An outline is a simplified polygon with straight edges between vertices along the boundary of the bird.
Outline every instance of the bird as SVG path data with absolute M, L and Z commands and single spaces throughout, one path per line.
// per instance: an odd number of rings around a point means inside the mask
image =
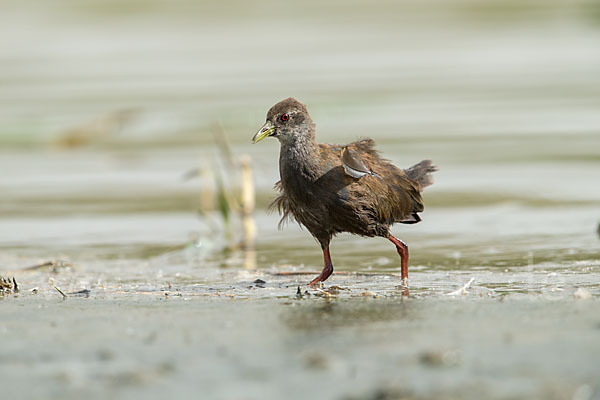
M 254 144 L 268 137 L 278 138 L 280 145 L 279 167 L 280 179 L 275 185 L 278 195 L 269 207 L 278 210 L 281 216 L 280 227 L 291 219 L 305 227 L 321 246 L 324 262 L 322 272 L 307 285 L 320 284 L 329 278 L 334 271 L 329 248 L 332 238 L 340 233 L 345 232 L 366 237 L 384 237 L 394 244 L 401 260 L 401 279 L 403 289 L 408 292 L 408 270 L 409 252 L 406 243 L 392 235 L 390 228 L 394 223 L 413 224 L 422 221 L 419 215 L 424 209 L 421 191 L 433 183 L 432 173 L 439 169 L 429 160 L 424 160 L 406 169 L 399 168 L 380 156 L 372 139 L 366 138 L 344 145 L 316 143 L 316 129 L 305 104 L 291 97 L 274 104 L 268 111 L 265 123 L 252 139 Z

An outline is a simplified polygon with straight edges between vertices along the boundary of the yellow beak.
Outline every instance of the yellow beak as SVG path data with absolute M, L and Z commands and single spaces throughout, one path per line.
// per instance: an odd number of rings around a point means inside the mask
M 253 144 L 254 144 L 269 136 L 273 135 L 275 131 L 275 128 L 273 124 L 269 121 L 267 121 L 260 130 L 256 133 L 252 139 Z

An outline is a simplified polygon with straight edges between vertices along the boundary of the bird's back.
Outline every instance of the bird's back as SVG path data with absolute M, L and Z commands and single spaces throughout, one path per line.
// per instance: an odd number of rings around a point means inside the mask
M 413 223 L 420 221 L 417 213 L 423 211 L 423 204 L 420 192 L 424 186 L 419 181 L 426 182 L 428 172 L 427 168 L 401 170 L 378 155 L 371 138 L 344 145 L 319 144 L 319 172 L 315 179 L 293 185 L 288 182 L 278 182 L 275 187 L 281 192 L 272 205 L 278 208 L 283 217 L 282 222 L 291 217 L 308 228 L 315 237 L 335 235 L 340 232 L 348 232 L 365 236 L 387 236 L 390 225 L 396 222 Z M 360 178 L 352 177 L 345 171 L 341 155 L 343 149 L 349 149 L 371 172 Z
M 370 138 L 349 144 L 347 148 L 354 151 L 368 169 L 372 171 L 371 175 L 366 175 L 359 179 L 354 179 L 350 187 L 351 193 L 358 204 L 364 209 L 372 211 L 372 219 L 385 226 L 387 235 L 387 226 L 397 222 L 410 223 L 418 222 L 418 216 L 413 216 L 424 210 L 419 183 L 409 178 L 405 171 L 392 164 L 389 160 L 381 158 L 379 154 L 374 148 L 374 142 Z

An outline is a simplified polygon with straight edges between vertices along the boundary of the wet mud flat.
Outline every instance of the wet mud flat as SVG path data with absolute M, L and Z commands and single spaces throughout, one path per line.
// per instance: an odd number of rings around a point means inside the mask
M 115 153 L 89 152 L 72 153 L 68 163 L 62 154 L 29 152 L 3 153 L 0 166 L 23 167 L 19 176 L 3 176 L 4 197 L 0 211 L 0 273 L 16 279 L 20 291 L 0 297 L 0 379 L 4 396 L 15 398 L 134 398 L 197 397 L 223 399 L 305 398 L 342 399 L 521 399 L 592 399 L 600 393 L 598 370 L 600 355 L 600 250 L 597 231 L 598 203 L 597 162 L 507 162 L 499 166 L 495 163 L 472 166 L 448 161 L 426 199 L 424 222 L 408 229 L 394 228 L 411 249 L 409 298 L 402 296 L 398 256 L 388 241 L 340 234 L 331 245 L 335 273 L 319 291 L 305 286 L 321 269 L 321 252 L 309 234 L 292 223 L 282 232 L 277 230 L 278 216 L 259 211 L 254 214 L 259 231 L 253 251 L 232 250 L 221 229 L 211 230 L 205 216 L 196 216 L 199 189 L 177 180 L 186 167 L 195 163 L 196 151 L 144 151 L 144 157 L 134 164 L 115 163 Z M 264 207 L 278 170 L 256 161 L 257 185 Z M 429 144 L 437 153 L 443 156 L 445 144 Z M 254 160 L 270 159 L 258 149 Z
M 259 234 L 253 251 L 228 250 L 222 233 L 194 215 L 198 192 L 194 187 L 180 188 L 179 173 L 194 162 L 195 152 L 160 152 L 160 157 L 148 157 L 142 166 L 114 164 L 105 153 L 80 153 L 79 168 L 59 175 L 60 162 L 39 163 L 16 180 L 5 175 L 0 240 L 2 273 L 18 281 L 20 291 L 0 297 L 0 379 L 5 396 L 15 398 L 157 398 L 194 396 L 219 399 L 310 398 L 337 399 L 424 399 L 483 398 L 592 399 L 600 393 L 598 370 L 600 355 L 600 251 L 597 233 L 598 187 L 587 184 L 597 176 L 598 165 L 551 166 L 538 163 L 504 167 L 500 176 L 495 165 L 478 165 L 475 171 L 455 164 L 440 172 L 440 181 L 428 194 L 424 223 L 397 231 L 411 248 L 410 297 L 402 296 L 398 255 L 386 240 L 342 235 L 331 243 L 335 272 L 322 288 L 312 289 L 305 286 L 321 269 L 321 251 L 308 233 L 292 223 L 282 232 L 277 230 L 278 216 L 255 212 Z M 16 158 L 3 157 L 0 163 L 35 165 L 36 155 L 23 152 Z M 262 191 L 275 180 L 274 172 L 257 163 L 258 175 L 265 182 Z M 565 177 L 562 188 L 555 187 L 549 175 Z M 565 186 L 578 196 L 566 197 Z M 60 175 L 65 182 L 50 179 Z
M 288 269 L 253 271 L 227 269 L 215 271 L 209 282 L 197 277 L 165 274 L 145 280 L 97 280 L 98 275 L 79 270 L 54 273 L 42 271 L 20 274 L 20 292 L 6 295 L 0 300 L 0 339 L 0 375 L 4 383 L 3 394 L 12 398 L 159 398 L 196 395 L 202 398 L 243 399 L 281 398 L 366 399 L 495 398 L 588 399 L 599 394 L 598 361 L 600 357 L 600 306 L 596 287 L 581 290 L 577 274 L 558 273 L 560 283 L 539 287 L 537 291 L 510 290 L 520 278 L 518 274 L 506 274 L 505 282 L 494 282 L 492 273 L 479 272 L 469 286 L 461 284 L 472 272 L 413 272 L 411 279 L 411 297 L 402 296 L 395 273 L 341 273 L 333 276 L 322 289 L 305 287 L 308 274 L 295 275 Z M 81 282 L 87 282 L 88 290 L 80 290 Z M 599 273 L 588 270 L 585 276 Z

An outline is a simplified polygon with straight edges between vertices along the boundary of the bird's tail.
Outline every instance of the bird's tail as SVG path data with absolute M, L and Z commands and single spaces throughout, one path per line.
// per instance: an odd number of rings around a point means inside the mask
M 403 171 L 406 173 L 406 174 L 410 179 L 419 183 L 421 191 L 426 187 L 434 183 L 432 173 L 438 171 L 438 167 L 434 165 L 431 160 L 424 160 Z

